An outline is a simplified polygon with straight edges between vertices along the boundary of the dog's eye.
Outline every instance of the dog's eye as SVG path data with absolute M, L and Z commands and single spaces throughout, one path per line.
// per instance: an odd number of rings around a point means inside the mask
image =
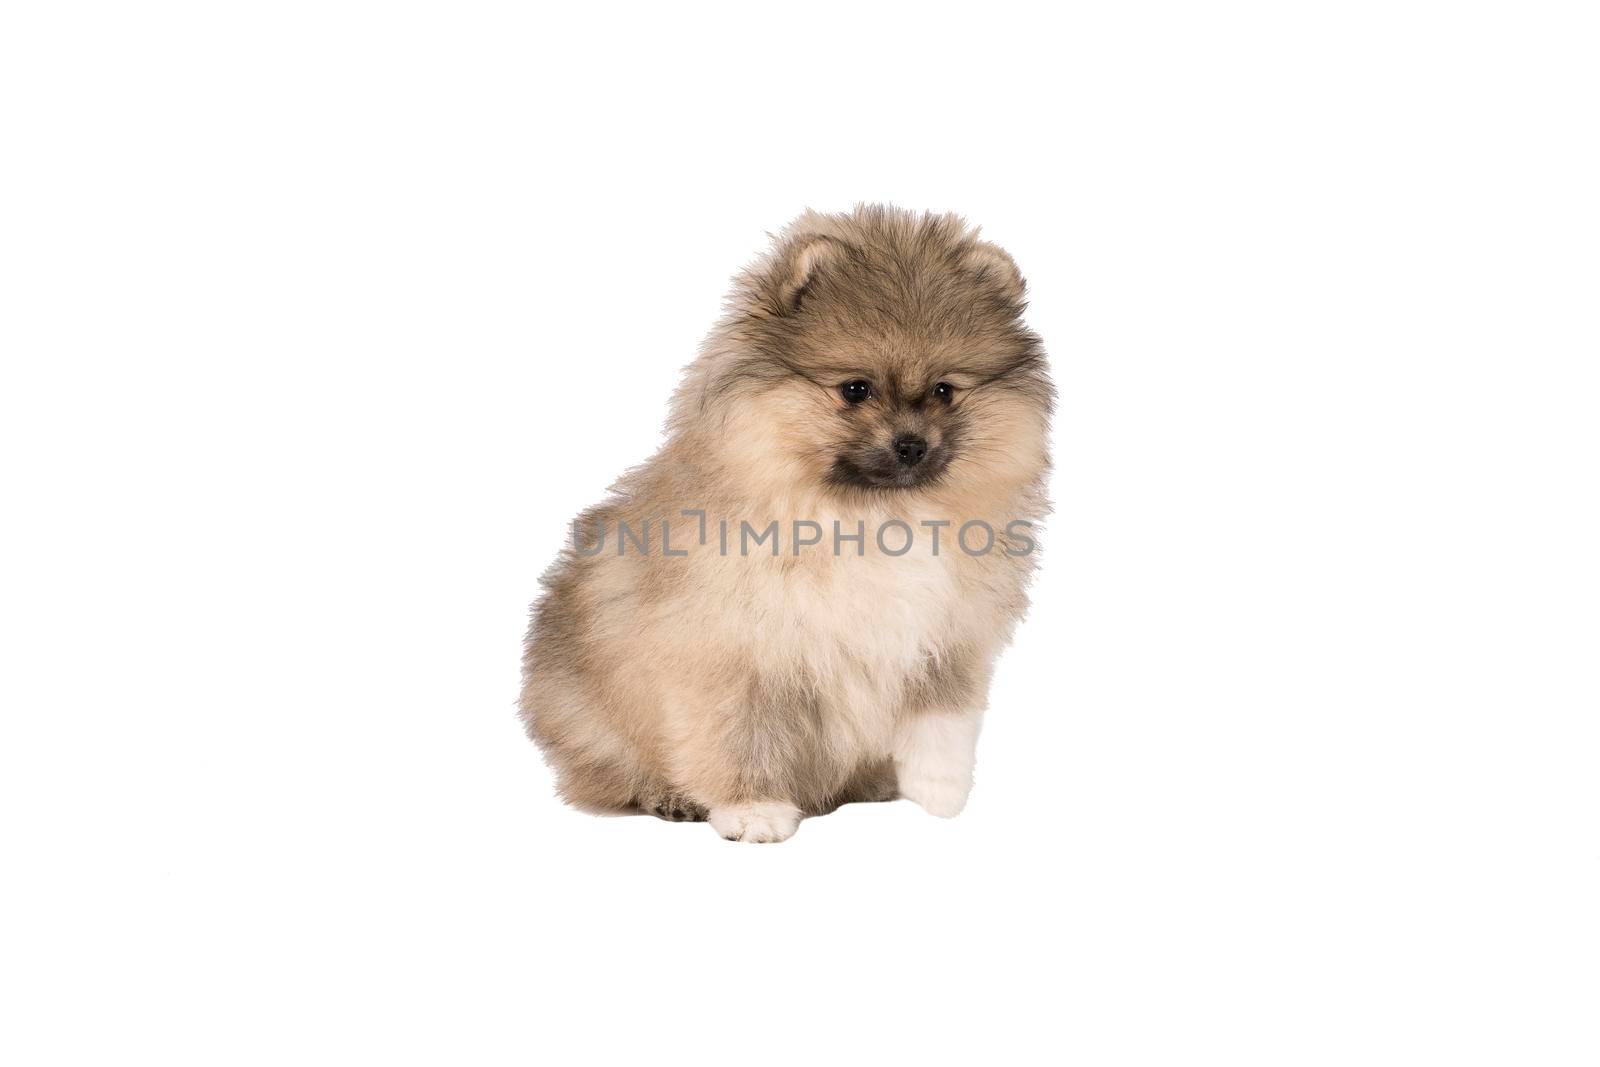
M 841 394 L 847 403 L 858 404 L 868 399 L 872 394 L 870 383 L 864 380 L 853 380 L 843 384 L 840 388 Z
M 932 391 L 932 396 L 936 399 L 945 403 L 950 403 L 953 398 L 954 392 L 954 388 L 949 382 L 941 382 L 936 384 Z

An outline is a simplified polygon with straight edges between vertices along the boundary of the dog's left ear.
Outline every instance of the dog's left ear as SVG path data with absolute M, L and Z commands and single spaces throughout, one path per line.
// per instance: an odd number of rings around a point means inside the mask
M 972 244 L 961 256 L 962 265 L 992 285 L 1008 302 L 1020 305 L 1023 301 L 1027 284 L 1013 258 L 998 246 L 988 242 L 979 241 Z
M 844 255 L 846 248 L 843 242 L 827 236 L 810 236 L 797 239 L 780 257 L 773 275 L 769 301 L 771 311 L 779 316 L 789 315 L 799 311 L 811 291 L 823 273 Z

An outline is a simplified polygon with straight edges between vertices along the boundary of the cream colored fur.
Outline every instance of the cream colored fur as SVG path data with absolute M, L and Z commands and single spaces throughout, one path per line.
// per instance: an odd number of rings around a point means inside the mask
M 529 636 L 522 709 L 573 803 L 595 809 L 635 809 L 708 820 L 725 838 L 778 842 L 793 833 L 801 818 L 853 800 L 887 799 L 894 787 L 935 815 L 952 816 L 965 804 L 989 675 L 1025 606 L 1024 589 L 1036 558 L 1006 532 L 1008 522 L 1041 519 L 1050 392 L 1035 338 L 1019 323 L 1021 280 L 1009 258 L 951 219 L 866 208 L 850 216 L 806 216 L 781 238 L 772 256 L 742 276 L 729 310 L 675 397 L 667 445 L 587 518 L 607 528 L 607 549 L 592 558 L 568 552 L 551 572 Z M 909 425 L 925 437 L 944 465 L 938 477 L 908 488 L 839 483 L 840 455 L 871 460 Z M 972 519 L 987 522 L 1000 538 L 989 555 L 970 557 L 957 545 L 957 530 Z M 910 553 L 882 554 L 873 533 L 888 518 L 906 521 L 916 533 Z M 884 398 L 875 410 L 840 399 L 838 378 L 873 375 Z M 761 530 L 779 521 L 779 554 L 738 552 L 739 523 Z M 652 552 L 617 552 L 615 523 L 648 528 Z M 820 523 L 824 542 L 795 554 L 790 525 L 796 518 Z M 852 533 L 865 526 L 865 554 L 832 552 L 833 523 Z M 926 399 L 935 380 L 956 387 L 948 405 Z M 704 510 L 709 526 L 704 545 L 684 509 Z M 924 521 L 946 521 L 936 556 Z M 671 527 L 673 557 L 660 551 L 662 521 Z M 721 519 L 730 524 L 730 552 L 719 552 Z

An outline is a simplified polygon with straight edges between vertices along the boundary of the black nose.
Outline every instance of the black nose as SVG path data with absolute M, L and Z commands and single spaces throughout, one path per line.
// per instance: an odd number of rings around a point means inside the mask
M 895 438 L 893 446 L 900 463 L 909 466 L 913 466 L 919 463 L 926 455 L 928 448 L 926 440 L 919 436 L 907 434 Z

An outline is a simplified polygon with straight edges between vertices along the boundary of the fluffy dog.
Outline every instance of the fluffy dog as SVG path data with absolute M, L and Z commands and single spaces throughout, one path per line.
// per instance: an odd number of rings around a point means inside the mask
M 970 792 L 975 748 L 993 664 L 1024 611 L 1034 556 L 1033 522 L 1043 515 L 1052 389 L 1040 340 L 1023 323 L 1024 280 L 1010 257 L 956 218 L 863 206 L 842 216 L 806 213 L 780 234 L 767 257 L 737 277 L 727 307 L 673 398 L 664 445 L 573 525 L 573 541 L 544 578 L 526 642 L 520 712 L 574 806 L 597 811 L 641 811 L 676 820 L 707 820 L 726 839 L 755 842 L 784 841 L 803 819 L 849 802 L 909 798 L 937 816 L 957 815 Z

